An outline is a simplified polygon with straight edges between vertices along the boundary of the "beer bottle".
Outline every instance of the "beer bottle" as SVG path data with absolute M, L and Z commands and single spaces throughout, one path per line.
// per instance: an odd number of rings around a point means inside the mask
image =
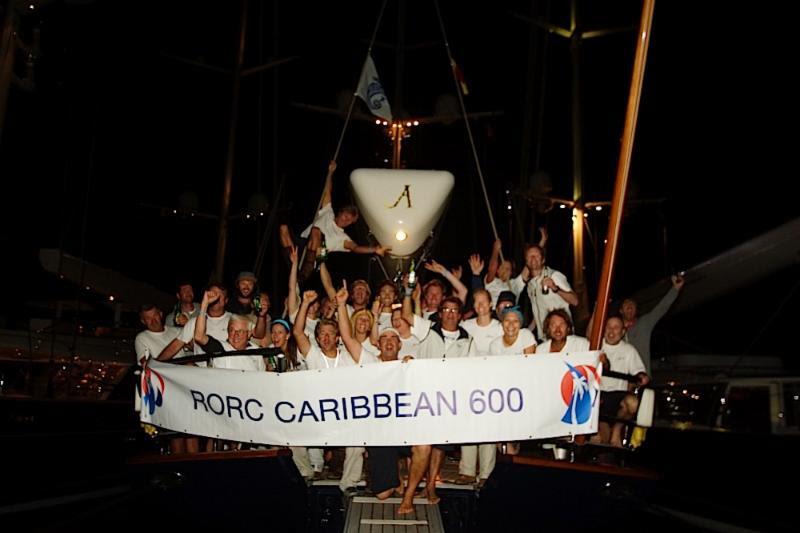
M 416 278 L 415 265 L 414 259 L 412 259 L 410 265 L 408 277 L 408 287 L 412 289 L 416 286 L 416 282 L 417 282 Z

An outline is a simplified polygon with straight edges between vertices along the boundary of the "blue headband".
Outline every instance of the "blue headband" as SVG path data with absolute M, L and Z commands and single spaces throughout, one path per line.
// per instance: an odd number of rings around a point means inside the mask
M 515 313 L 518 317 L 521 325 L 524 321 L 524 317 L 522 312 L 519 306 L 511 306 L 504 309 L 502 315 L 502 319 L 509 313 Z
M 273 321 L 272 320 L 272 325 L 279 324 L 283 326 L 284 326 L 288 333 L 292 331 L 292 329 L 290 325 L 287 320 L 281 319 L 277 319 Z

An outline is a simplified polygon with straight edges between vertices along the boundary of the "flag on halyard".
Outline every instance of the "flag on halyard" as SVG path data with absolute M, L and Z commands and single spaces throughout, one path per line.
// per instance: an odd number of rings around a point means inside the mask
M 364 65 L 356 94 L 366 103 L 371 113 L 383 119 L 392 122 L 392 117 L 391 108 L 380 81 L 373 61 L 371 55 L 367 57 Z

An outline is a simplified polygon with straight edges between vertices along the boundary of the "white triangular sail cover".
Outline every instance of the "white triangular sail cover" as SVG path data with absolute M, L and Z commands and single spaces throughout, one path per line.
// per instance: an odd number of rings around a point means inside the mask
M 356 169 L 351 174 L 350 179 L 356 202 L 362 215 L 370 229 L 381 245 L 392 248 L 391 255 L 398 257 L 406 257 L 411 255 L 421 247 L 439 219 L 446 205 L 448 197 L 454 186 L 454 177 L 450 172 L 442 171 L 398 169 Z

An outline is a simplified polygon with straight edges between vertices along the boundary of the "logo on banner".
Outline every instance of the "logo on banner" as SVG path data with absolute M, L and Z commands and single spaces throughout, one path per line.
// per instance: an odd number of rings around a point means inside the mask
M 163 377 L 157 372 L 146 366 L 142 371 L 141 382 L 142 400 L 145 407 L 150 415 L 154 414 L 156 407 L 162 407 L 165 387 L 165 383 Z
M 599 397 L 600 386 L 599 388 L 600 379 L 596 371 L 595 367 L 586 365 L 573 366 L 565 362 L 568 369 L 562 378 L 561 387 L 562 399 L 567 406 L 567 410 L 561 420 L 569 424 L 582 424 L 590 420 L 593 406 Z

